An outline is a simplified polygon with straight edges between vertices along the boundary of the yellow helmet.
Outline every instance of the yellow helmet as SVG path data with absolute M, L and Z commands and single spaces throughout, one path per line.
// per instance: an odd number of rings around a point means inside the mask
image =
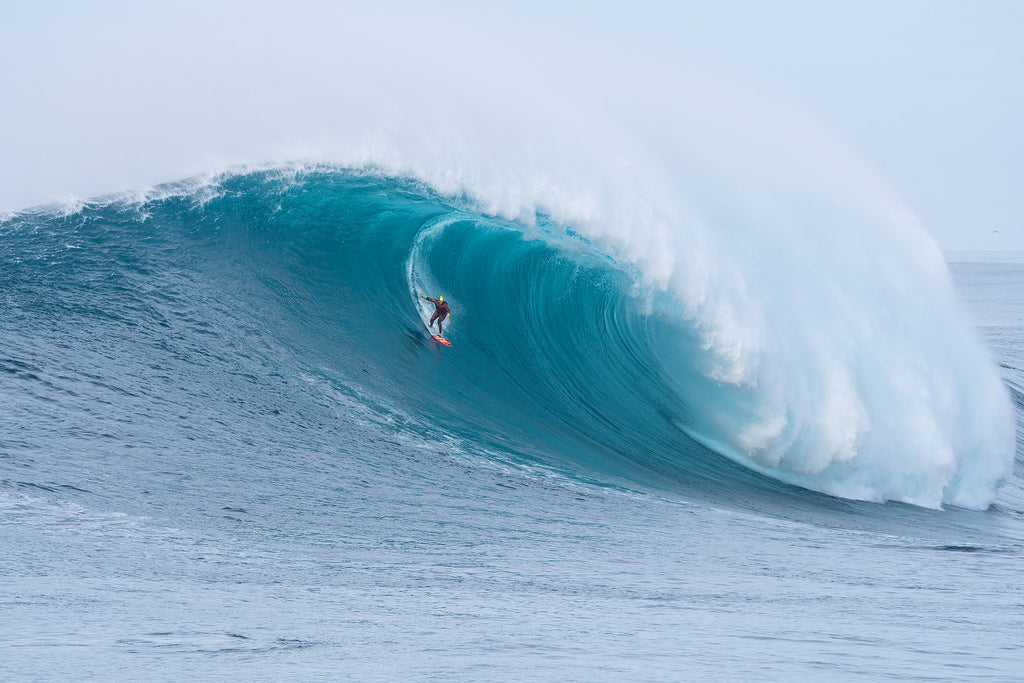
M 443 303 L 444 299 L 443 300 L 443 296 L 440 296 L 439 298 L 439 302 Z

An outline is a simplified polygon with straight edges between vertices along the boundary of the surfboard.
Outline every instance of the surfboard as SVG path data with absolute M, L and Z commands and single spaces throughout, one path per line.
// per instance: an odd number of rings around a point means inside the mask
M 432 338 L 436 341 L 446 346 L 450 347 L 452 345 L 449 341 L 438 335 L 433 335 Z

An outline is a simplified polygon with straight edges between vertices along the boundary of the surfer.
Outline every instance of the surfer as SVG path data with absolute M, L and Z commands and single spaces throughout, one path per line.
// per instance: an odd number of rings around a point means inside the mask
M 435 311 L 432 316 L 428 327 L 432 327 L 435 320 L 438 322 L 438 336 L 443 336 L 442 325 L 443 321 L 446 320 L 450 313 L 449 305 L 444 300 L 443 295 L 435 299 L 421 295 L 422 298 L 435 304 Z

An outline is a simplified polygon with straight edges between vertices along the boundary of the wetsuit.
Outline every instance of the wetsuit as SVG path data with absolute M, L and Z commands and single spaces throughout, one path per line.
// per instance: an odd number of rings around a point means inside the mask
M 442 336 L 443 332 L 442 323 L 448 316 L 451 313 L 447 302 L 423 296 L 423 298 L 435 304 L 435 311 L 430 320 L 429 326 L 432 327 L 435 320 L 438 322 L 438 336 Z

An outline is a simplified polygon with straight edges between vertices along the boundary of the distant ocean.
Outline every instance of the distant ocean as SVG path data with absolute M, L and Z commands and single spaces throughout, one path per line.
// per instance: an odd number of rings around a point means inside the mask
M 1024 476 L 1021 426 L 1024 422 L 1024 255 L 941 252 L 916 230 L 897 231 L 891 241 L 819 220 L 823 209 L 774 219 L 813 222 L 805 231 L 716 230 L 694 223 L 680 231 L 637 209 L 587 222 L 587 208 L 546 206 L 526 216 L 483 201 L 474 190 L 371 167 L 282 166 L 237 169 L 128 194 L 14 212 L 0 222 L 0 678 L 139 680 L 687 680 L 1016 679 L 1024 677 Z M 444 296 L 452 308 L 444 349 L 426 331 L 431 308 L 417 295 Z

